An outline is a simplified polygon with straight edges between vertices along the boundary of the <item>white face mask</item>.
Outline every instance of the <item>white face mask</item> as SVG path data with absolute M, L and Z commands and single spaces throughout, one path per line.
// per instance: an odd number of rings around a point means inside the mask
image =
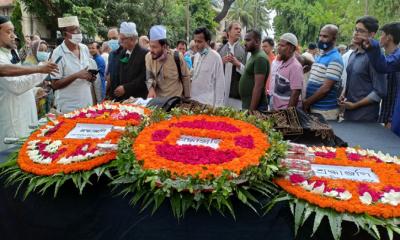
M 75 44 L 76 45 L 77 45 L 82 42 L 83 38 L 82 34 L 71 34 L 72 36 L 70 40 L 69 38 L 70 42 L 71 42 Z
M 48 60 L 49 54 L 48 52 L 40 51 L 38 51 L 37 54 L 37 59 L 39 62 L 43 62 Z

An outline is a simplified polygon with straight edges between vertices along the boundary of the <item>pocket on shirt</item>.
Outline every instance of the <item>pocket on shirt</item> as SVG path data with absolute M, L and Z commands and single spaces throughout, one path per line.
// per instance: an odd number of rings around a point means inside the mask
M 276 76 L 275 85 L 275 91 L 278 95 L 283 96 L 290 97 L 291 93 L 290 82 L 283 78 L 278 76 Z

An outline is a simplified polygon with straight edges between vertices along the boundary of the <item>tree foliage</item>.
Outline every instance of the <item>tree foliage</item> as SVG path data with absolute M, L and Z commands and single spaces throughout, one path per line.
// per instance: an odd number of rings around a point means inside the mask
M 19 1 L 15 1 L 15 6 L 11 15 L 11 19 L 10 17 L 11 22 L 13 22 L 16 34 L 20 40 L 22 45 L 25 41 L 24 36 L 22 30 L 22 12 L 21 10 Z
M 270 28 L 269 23 L 269 14 L 271 10 L 275 10 L 277 14 L 273 24 L 277 37 L 285 32 L 295 33 L 303 45 L 317 40 L 320 28 L 324 25 L 330 23 L 338 25 L 340 30 L 339 42 L 348 44 L 351 38 L 355 20 L 359 17 L 368 14 L 377 17 L 381 24 L 400 20 L 400 1 L 396 0 L 291 0 L 284 1 L 278 0 L 121 0 L 117 1 L 113 0 L 18 0 L 23 3 L 27 11 L 37 16 L 52 33 L 54 38 L 57 27 L 57 18 L 68 15 L 78 15 L 83 31 L 90 36 L 99 35 L 105 37 L 109 27 L 118 26 L 123 21 L 132 21 L 136 23 L 140 35 L 147 35 L 151 25 L 162 24 L 168 28 L 168 36 L 172 43 L 180 39 L 188 39 L 196 27 L 204 26 L 214 30 L 217 25 L 226 15 L 229 21 L 240 20 L 245 28 L 255 28 L 265 31 Z M 189 29 L 185 28 L 189 22 Z
M 58 29 L 57 22 L 57 18 L 67 16 L 75 15 L 79 16 L 80 23 L 84 32 L 90 36 L 95 36 L 97 32 L 97 29 L 103 25 L 102 17 L 104 16 L 104 0 L 20 0 L 24 5 L 26 11 L 33 14 L 38 17 L 41 21 L 50 31 L 53 37 L 55 37 L 56 30 Z
M 231 21 L 240 21 L 245 29 L 257 29 L 262 31 L 266 31 L 270 28 L 269 19 L 269 12 L 267 2 L 267 0 L 236 0 L 233 4 L 231 8 L 228 13 L 228 19 Z
M 213 19 L 217 15 L 209 0 L 123 0 L 117 1 L 113 0 L 21 0 L 24 4 L 27 11 L 37 16 L 52 33 L 54 38 L 57 27 L 57 18 L 62 16 L 77 15 L 84 32 L 91 37 L 98 35 L 105 37 L 108 27 L 117 26 L 124 21 L 132 21 L 136 23 L 139 35 L 147 35 L 149 30 L 152 25 L 159 24 L 165 25 L 168 30 L 168 37 L 173 43 L 179 39 L 186 39 L 188 33 L 190 36 L 194 29 L 199 26 L 205 26 L 214 31 L 217 24 Z M 190 25 L 189 32 L 186 31 L 186 7 L 189 2 L 189 11 Z
M 269 9 L 275 9 L 277 15 L 274 19 L 273 25 L 275 30 L 275 35 L 278 36 L 286 32 L 292 32 L 298 37 L 300 42 L 305 45 L 309 42 L 315 42 L 318 37 L 320 28 L 324 25 L 330 23 L 338 25 L 340 30 L 339 42 L 344 43 L 349 43 L 351 39 L 356 19 L 366 14 L 374 16 L 378 19 L 381 25 L 394 21 L 399 21 L 400 11 L 400 1 L 396 0 L 371 0 L 367 1 L 363 0 L 290 0 L 286 1 L 274 0 L 268 0 Z
M 136 0 L 127 0 L 117 1 L 111 0 L 106 2 L 106 16 L 104 19 L 105 26 L 117 26 L 123 21 L 132 21 L 136 23 L 139 35 L 147 35 L 150 27 L 157 24 L 161 24 L 166 26 L 169 40 L 174 44 L 178 39 L 187 39 L 187 33 L 190 37 L 196 27 L 204 26 L 212 30 L 216 27 L 216 23 L 213 20 L 216 14 L 209 0 L 177 0 L 173 1 L 167 0 L 154 0 L 150 1 Z M 186 7 L 189 2 L 189 32 L 186 31 Z

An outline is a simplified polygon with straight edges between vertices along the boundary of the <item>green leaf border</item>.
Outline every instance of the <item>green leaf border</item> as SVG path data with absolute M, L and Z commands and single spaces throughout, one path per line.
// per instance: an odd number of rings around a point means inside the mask
M 361 214 L 341 213 L 329 208 L 323 208 L 298 198 L 283 191 L 281 191 L 274 199 L 265 206 L 265 215 L 276 204 L 280 202 L 286 202 L 289 204 L 291 211 L 294 216 L 294 221 L 295 235 L 297 235 L 299 228 L 303 226 L 307 219 L 313 218 L 312 223 L 313 227 L 311 237 L 315 234 L 323 218 L 327 217 L 328 219 L 332 235 L 335 240 L 339 240 L 341 238 L 342 228 L 342 223 L 345 221 L 355 224 L 358 230 L 355 234 L 357 234 L 361 228 L 364 230 L 375 239 L 381 239 L 382 237 L 377 227 L 386 230 L 387 238 L 383 238 L 392 240 L 394 237 L 394 233 L 400 234 L 400 218 L 388 218 L 388 219 L 371 216 L 367 214 Z
M 21 150 L 19 149 L 9 155 L 8 160 L 0 164 L 0 177 L 5 179 L 3 184 L 7 187 L 15 184 L 17 187 L 14 197 L 16 197 L 20 191 L 23 191 L 23 199 L 25 200 L 33 191 L 43 195 L 44 194 L 51 189 L 54 198 L 56 197 L 61 187 L 68 181 L 72 181 L 82 196 L 85 186 L 92 185 L 95 181 L 99 181 L 100 177 L 105 176 L 112 181 L 113 178 L 112 173 L 116 164 L 114 160 L 88 171 L 82 171 L 70 173 L 69 174 L 59 173 L 48 176 L 42 176 L 29 173 L 22 170 L 17 163 L 18 153 Z
M 271 180 L 279 171 L 277 160 L 284 156 L 288 146 L 280 133 L 274 130 L 272 121 L 260 119 L 245 112 L 238 112 L 231 108 L 201 109 L 187 110 L 189 109 L 173 108 L 170 114 L 155 109 L 150 117 L 139 126 L 130 127 L 120 143 L 118 152 L 117 167 L 118 173 L 112 183 L 115 191 L 124 196 L 130 195 L 130 203 L 135 206 L 139 206 L 142 211 L 152 206 L 152 214 L 168 199 L 174 216 L 178 219 L 183 218 L 189 209 L 198 210 L 201 206 L 210 211 L 215 210 L 224 215 L 228 213 L 235 219 L 235 214 L 232 201 L 234 197 L 258 214 L 261 207 L 260 197 L 272 198 L 278 192 L 277 187 Z M 247 122 L 254 125 L 268 135 L 271 146 L 260 159 L 260 164 L 243 170 L 239 176 L 229 171 L 224 171 L 222 176 L 209 180 L 200 179 L 196 176 L 181 178 L 177 176 L 172 176 L 169 171 L 159 170 L 144 170 L 141 166 L 142 162 L 136 159 L 131 147 L 139 133 L 148 125 L 174 117 L 202 114 L 213 116 L 223 116 Z

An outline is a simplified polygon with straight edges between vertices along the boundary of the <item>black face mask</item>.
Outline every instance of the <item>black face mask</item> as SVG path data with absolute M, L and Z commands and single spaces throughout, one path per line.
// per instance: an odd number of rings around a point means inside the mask
M 333 46 L 333 42 L 326 42 L 318 41 L 318 48 L 325 51 L 326 50 L 332 47 Z

